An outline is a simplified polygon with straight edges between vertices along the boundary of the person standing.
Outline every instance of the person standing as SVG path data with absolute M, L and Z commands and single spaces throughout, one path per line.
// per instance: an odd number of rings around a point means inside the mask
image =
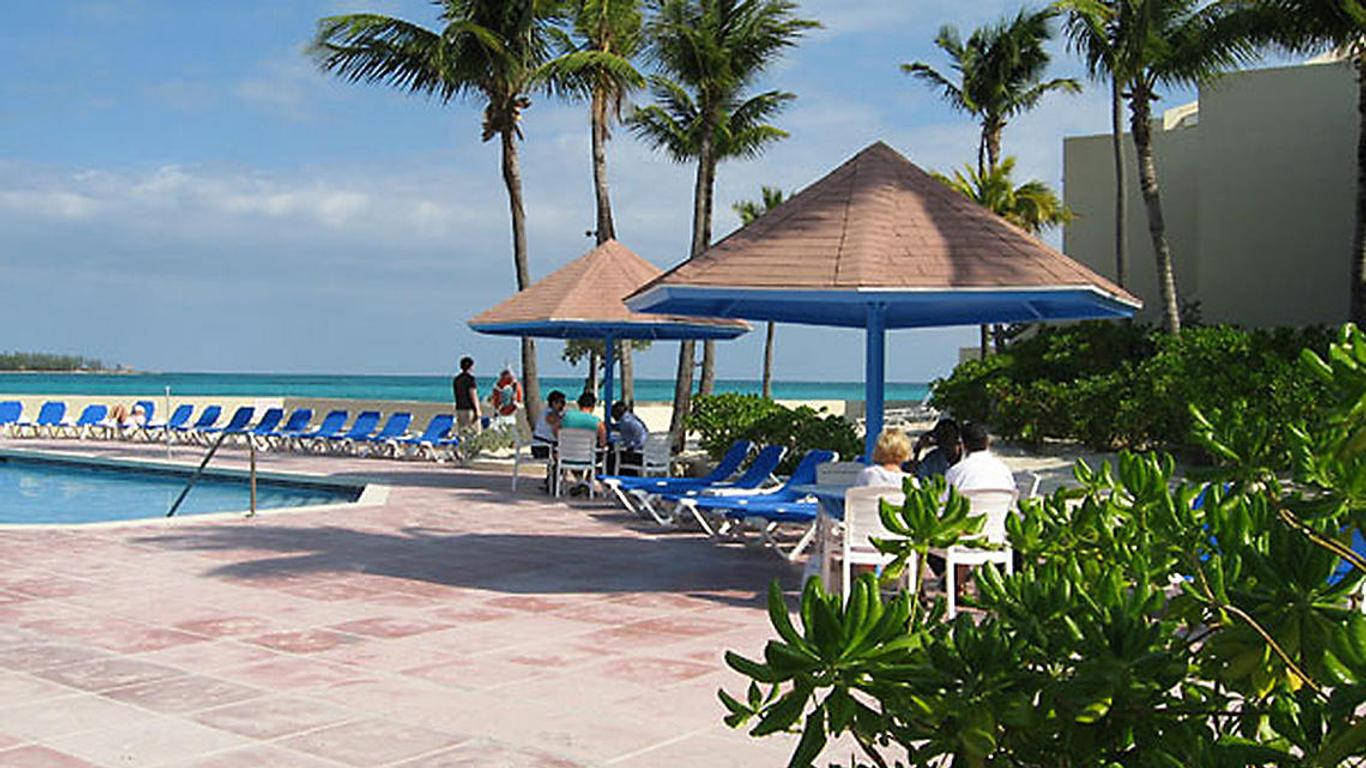
M 473 374 L 474 366 L 474 359 L 466 355 L 459 361 L 460 373 L 453 378 L 453 389 L 456 423 L 459 430 L 472 429 L 477 432 L 480 430 L 480 410 L 476 379 Z

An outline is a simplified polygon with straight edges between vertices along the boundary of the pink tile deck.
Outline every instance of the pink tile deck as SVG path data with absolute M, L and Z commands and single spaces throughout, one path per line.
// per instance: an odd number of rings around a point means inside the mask
M 421 463 L 262 454 L 265 470 L 354 476 L 391 487 L 385 504 L 344 510 L 263 512 L 255 518 L 157 520 L 127 526 L 0 530 L 0 766 L 182 766 L 194 768 L 354 766 L 556 768 L 599 766 L 753 766 L 785 764 L 789 742 L 751 740 L 722 726 L 716 686 L 739 687 L 720 659 L 727 648 L 755 657 L 770 634 L 762 598 L 772 578 L 795 587 L 797 571 L 763 552 L 714 545 L 699 534 L 660 533 L 601 502 L 555 503 L 536 493 L 510 494 L 506 476 Z M 0 445 L 163 460 L 164 448 L 120 443 L 10 440 Z M 226 449 L 214 464 L 244 466 L 243 451 Z M 197 462 L 199 449 L 176 448 L 176 461 Z

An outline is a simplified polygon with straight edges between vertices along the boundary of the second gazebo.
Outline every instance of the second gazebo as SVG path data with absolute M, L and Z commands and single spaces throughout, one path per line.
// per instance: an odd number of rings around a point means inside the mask
M 750 326 L 741 320 L 703 317 L 687 317 L 630 311 L 623 299 L 663 273 L 659 269 L 616 240 L 609 240 L 501 303 L 471 318 L 468 325 L 479 333 L 565 339 L 600 339 L 604 341 L 604 398 L 609 420 L 613 393 L 613 342 L 624 339 L 681 340 L 688 339 L 733 339 L 748 331 Z

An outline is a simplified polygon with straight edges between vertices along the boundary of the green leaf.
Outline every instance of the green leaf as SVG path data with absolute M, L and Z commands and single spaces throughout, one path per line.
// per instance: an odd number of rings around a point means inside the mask
M 752 661 L 731 651 L 727 651 L 724 658 L 727 664 L 733 669 L 750 678 L 759 682 L 768 683 L 778 682 L 783 678 L 767 665 Z
M 1335 733 L 1319 752 L 1317 756 L 1316 764 L 1325 767 L 1336 766 L 1348 757 L 1354 755 L 1359 755 L 1360 751 L 1366 746 L 1366 720 L 1360 720 L 1343 731 Z
M 996 742 L 992 733 L 977 727 L 968 727 L 960 732 L 959 739 L 966 754 L 970 757 L 978 760 L 985 759 L 996 748 Z
M 790 728 L 802 714 L 810 698 L 811 688 L 806 685 L 798 685 L 781 697 L 761 716 L 761 720 L 750 733 L 756 737 L 763 736 Z
M 1109 712 L 1112 702 L 1112 697 L 1108 695 L 1100 699 L 1093 701 L 1082 709 L 1075 718 L 1077 722 L 1084 723 L 1094 723 L 1103 718 Z
M 794 646 L 804 648 L 809 646 L 792 625 L 782 589 L 776 577 L 769 585 L 767 605 L 770 622 L 783 640 Z
M 788 764 L 788 768 L 808 768 L 818 756 L 824 747 L 827 739 L 824 727 L 823 711 L 818 708 L 811 713 L 806 719 L 801 738 L 795 751 Z

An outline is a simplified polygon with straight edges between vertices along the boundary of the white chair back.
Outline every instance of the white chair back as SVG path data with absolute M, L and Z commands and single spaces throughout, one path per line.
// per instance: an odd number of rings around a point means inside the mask
M 665 433 L 647 435 L 643 451 L 643 465 L 640 473 L 645 476 L 668 476 L 671 457 L 671 444 L 670 435 Z
M 986 521 L 982 533 L 988 542 L 999 545 L 1006 542 L 1005 520 L 1018 498 L 1018 492 L 1014 489 L 974 489 L 959 492 L 970 502 L 972 515 L 986 515 Z
M 1039 495 L 1039 489 L 1042 482 L 1042 478 L 1038 473 L 1031 471 L 1022 471 L 1013 474 L 1017 491 L 1019 491 L 1019 498 L 1032 498 Z
M 845 491 L 844 515 L 843 522 L 847 547 L 851 549 L 866 550 L 875 550 L 868 538 L 896 538 L 896 535 L 885 528 L 880 517 L 880 501 L 885 498 L 889 503 L 899 506 L 904 504 L 904 494 L 898 489 L 888 487 L 862 486 L 852 487 Z
M 562 428 L 559 433 L 558 450 L 559 466 L 563 469 L 593 469 L 596 465 L 597 432 L 595 430 L 572 428 Z
M 853 486 L 864 467 L 863 463 L 855 462 L 827 462 L 817 465 L 816 469 L 817 483 L 821 485 L 832 485 Z

